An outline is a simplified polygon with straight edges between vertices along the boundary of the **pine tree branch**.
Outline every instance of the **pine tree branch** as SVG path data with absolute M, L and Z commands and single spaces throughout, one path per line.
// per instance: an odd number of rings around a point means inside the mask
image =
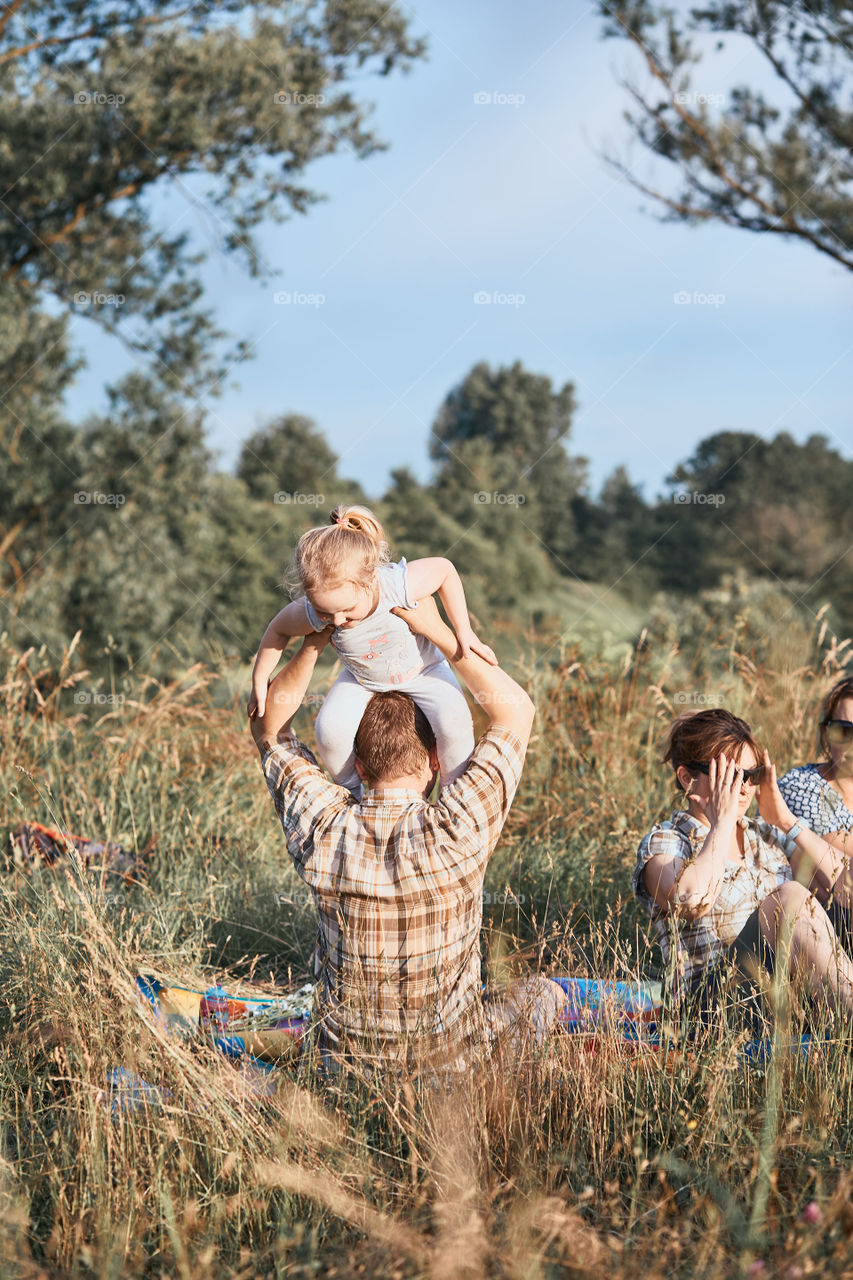
M 3 276 L 4 281 L 13 278 L 25 264 L 39 254 L 42 250 L 65 240 L 86 217 L 105 208 L 109 203 L 139 192 L 146 186 L 172 171 L 176 165 L 190 157 L 193 153 L 189 148 L 170 159 L 169 164 L 160 168 L 144 178 L 126 184 L 117 190 L 106 195 L 96 194 L 90 202 L 84 201 L 79 202 L 72 218 L 61 229 L 41 237 L 31 225 L 27 228 L 35 238 L 35 242 L 29 245 L 23 254 L 8 266 Z
M 729 215 L 718 209 L 695 209 L 643 185 L 615 161 L 608 159 L 608 163 L 623 173 L 633 185 L 684 217 L 717 218 L 727 224 L 753 230 L 764 230 L 802 238 L 849 269 L 853 269 L 853 258 L 840 251 L 792 217 L 790 210 L 780 214 L 754 190 L 746 187 L 728 170 L 713 139 L 699 119 L 677 100 L 669 75 L 661 66 L 651 48 L 617 14 L 616 19 L 629 39 L 639 48 L 652 76 L 665 87 L 670 105 L 692 135 L 700 141 L 709 167 L 722 183 L 748 203 L 754 204 L 767 221 L 750 219 L 736 213 Z M 631 94 L 653 120 L 658 120 L 658 113 L 635 88 L 625 85 Z
M 3 14 L 0 18 L 0 36 L 2 34 L 11 18 L 12 18 L 17 10 L 21 7 L 25 0 L 12 0 L 12 3 L 5 5 Z
M 834 122 L 831 117 L 822 112 L 817 104 L 805 94 L 788 71 L 786 66 L 772 51 L 770 46 L 756 33 L 752 35 L 757 46 L 765 56 L 779 77 L 790 89 L 805 110 L 832 139 L 849 154 L 850 140 L 836 134 Z
M 848 269 L 853 270 L 853 255 L 847 255 L 833 248 L 807 229 L 798 224 L 784 223 L 780 215 L 772 215 L 772 220 L 768 217 L 747 217 L 741 214 L 693 206 L 668 196 L 642 183 L 626 167 L 610 157 L 605 157 L 606 162 L 636 189 L 661 203 L 683 218 L 708 221 L 715 219 L 733 227 L 758 232 L 768 232 L 802 238 Z
M 95 38 L 105 38 L 115 34 L 117 27 L 116 23 L 91 27 L 65 36 L 55 36 L 39 38 L 26 45 L 8 50 L 0 55 L 0 65 L 38 49 L 69 44 L 82 39 Z M 156 25 L 174 20 L 190 12 L 194 6 L 192 5 L 165 15 L 153 15 L 139 19 L 134 23 L 134 27 Z M 7 20 L 8 16 L 0 22 L 0 34 Z M 15 8 L 24 0 L 16 0 Z

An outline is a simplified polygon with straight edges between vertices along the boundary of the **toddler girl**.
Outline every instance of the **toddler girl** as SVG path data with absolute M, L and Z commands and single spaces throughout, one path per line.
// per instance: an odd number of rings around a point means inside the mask
M 437 557 L 391 562 L 383 528 L 373 513 L 363 506 L 339 506 L 331 513 L 329 525 L 307 531 L 299 540 L 294 559 L 294 573 L 305 593 L 278 613 L 264 633 L 254 665 L 249 713 L 263 715 L 268 683 L 290 639 L 333 626 L 331 642 L 345 668 L 325 698 L 315 726 L 320 753 L 334 781 L 360 795 L 360 779 L 355 768 L 353 742 L 364 711 L 373 692 L 395 688 L 409 693 L 430 721 L 435 736 L 443 786 L 453 782 L 465 768 L 474 746 L 472 721 L 465 698 L 447 661 L 430 640 L 412 634 L 404 620 L 390 612 L 394 607 L 415 608 L 419 599 L 438 592 L 465 655 L 476 653 L 494 665 L 497 660 L 492 650 L 478 640 L 471 627 L 459 574 L 448 559 Z

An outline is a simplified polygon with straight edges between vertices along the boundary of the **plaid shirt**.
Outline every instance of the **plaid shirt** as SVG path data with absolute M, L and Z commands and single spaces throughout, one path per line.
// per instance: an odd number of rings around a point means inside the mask
M 315 965 L 320 979 L 318 1046 L 325 1059 L 345 1052 L 346 1039 L 358 1040 L 360 1056 L 374 1056 L 378 1063 L 400 1058 L 413 1034 L 426 1032 L 429 1045 L 457 1050 L 478 1036 L 480 1027 L 482 891 L 487 861 L 499 838 L 521 775 L 525 751 L 516 735 L 506 728 L 491 728 L 482 735 L 464 773 L 430 805 L 416 789 L 387 789 L 360 800 L 328 779 L 309 749 L 294 737 L 262 753 L 262 766 L 296 871 L 312 890 L 320 921 Z
M 656 824 L 639 845 L 632 881 L 633 892 L 649 909 L 657 939 L 663 955 L 666 976 L 674 995 L 687 982 L 722 960 L 728 948 L 737 938 L 750 916 L 767 896 L 792 877 L 792 870 L 785 854 L 786 842 L 783 833 L 760 818 L 740 820 L 744 832 L 745 858 L 742 863 L 727 862 L 720 891 L 710 911 L 695 920 L 680 918 L 658 907 L 646 885 L 645 867 L 650 858 L 660 854 L 682 859 L 685 864 L 694 861 L 710 829 L 686 811 L 674 813 L 671 820 Z

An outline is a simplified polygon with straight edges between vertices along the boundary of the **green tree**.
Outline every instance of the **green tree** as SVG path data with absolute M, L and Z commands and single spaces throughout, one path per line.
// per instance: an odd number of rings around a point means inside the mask
M 407 468 L 392 472 L 392 485 L 379 507 L 395 552 L 411 559 L 422 556 L 445 556 L 452 560 L 462 576 L 471 612 L 482 616 L 503 616 L 523 606 L 530 595 L 547 588 L 554 580 L 554 571 L 539 543 L 520 523 L 517 509 L 473 502 L 469 483 L 462 479 L 463 490 L 450 493 L 454 480 L 445 472 L 434 485 L 420 486 Z M 451 508 L 463 514 L 459 520 Z
M 759 464 L 757 474 L 751 476 L 759 491 L 764 487 L 760 461 L 764 453 L 765 441 L 754 433 L 723 431 L 704 439 L 686 461 L 678 464 L 668 478 L 670 492 L 656 507 L 655 515 L 660 537 L 655 547 L 654 560 L 663 587 L 688 592 L 717 586 L 724 574 L 745 564 L 744 547 L 737 548 L 736 536 L 731 532 L 731 522 L 740 505 L 740 497 L 735 497 L 743 484 L 743 468 L 749 466 L 747 459 Z M 749 568 L 754 564 L 754 557 L 748 556 Z M 750 509 L 754 507 L 755 495 L 754 489 Z
M 574 500 L 573 513 L 578 535 L 578 551 L 573 568 L 579 577 L 610 585 L 618 585 L 620 593 L 631 599 L 646 598 L 657 585 L 657 574 L 650 562 L 650 555 L 658 533 L 653 513 L 645 502 L 639 487 L 633 484 L 625 468 L 620 466 L 607 478 L 597 501 L 583 493 Z
M 671 483 L 688 501 L 669 505 L 659 515 L 677 515 L 678 527 L 669 544 L 662 545 L 656 562 L 665 587 L 714 586 L 724 574 L 741 568 L 754 577 L 771 579 L 788 584 L 792 598 L 805 599 L 813 610 L 829 597 L 848 624 L 853 623 L 843 576 L 853 538 L 853 519 L 849 498 L 853 481 L 853 461 L 847 460 L 819 434 L 800 444 L 785 432 L 768 441 L 750 433 L 729 432 L 716 433 L 699 444 L 691 457 L 672 472 Z
M 624 113 L 634 137 L 652 154 L 671 163 L 679 173 L 680 189 L 665 191 L 639 180 L 624 162 L 605 157 L 621 175 L 665 209 L 663 220 L 697 224 L 715 219 L 731 226 L 802 241 L 853 270 L 853 112 L 850 105 L 853 82 L 853 18 L 848 4 L 831 0 L 717 0 L 683 13 L 642 0 L 600 0 L 605 36 L 628 40 L 638 51 L 651 80 L 647 89 L 625 82 L 634 107 Z M 693 90 L 692 68 L 702 60 L 691 39 L 711 35 L 719 52 L 728 42 L 740 50 L 746 41 L 760 63 L 777 77 L 779 93 L 772 98 L 746 84 L 733 87 L 717 111 L 713 107 L 714 95 Z
M 205 646 L 247 660 L 253 656 L 268 621 L 291 597 L 282 583 L 295 545 L 304 529 L 316 522 L 316 509 L 298 506 L 262 503 L 248 498 L 243 484 L 234 477 L 219 474 L 212 477 L 210 483 L 217 519 L 206 531 L 206 544 L 198 550 L 207 576 L 203 583 L 203 610 L 200 617 L 200 634 Z
M 485 362 L 478 363 L 444 401 L 434 423 L 430 454 L 439 463 L 438 490 L 450 510 L 463 522 L 475 512 L 475 518 L 497 537 L 509 513 L 543 546 L 558 567 L 573 555 L 576 535 L 571 509 L 572 500 L 586 483 L 585 461 L 568 455 L 565 447 L 575 406 L 574 386 L 569 383 L 555 391 L 549 377 L 531 373 L 518 362 L 494 370 Z
M 243 481 L 252 497 L 260 501 L 287 503 L 287 499 L 310 498 L 321 508 L 331 507 L 342 501 L 365 501 L 361 487 L 351 481 L 342 481 L 338 475 L 338 456 L 331 448 L 312 419 L 296 414 L 288 414 L 271 422 L 252 434 L 242 445 L 236 469 L 237 476 Z
M 5 624 L 17 643 L 44 643 L 54 656 L 81 630 L 80 658 L 91 668 L 99 669 L 107 648 L 119 668 L 140 662 L 158 672 L 198 659 L 211 649 L 248 658 L 266 622 L 285 597 L 280 581 L 289 550 L 312 517 L 305 509 L 254 502 L 239 479 L 215 473 L 205 440 L 204 415 L 199 407 L 190 411 L 158 382 L 135 372 L 110 391 L 108 413 L 93 416 L 75 433 L 66 427 L 61 441 L 74 461 L 72 477 L 59 465 L 44 515 L 45 531 L 31 518 L 24 543 L 21 591 L 7 593 Z M 37 535 L 46 539 L 44 551 L 38 549 Z
M 206 4 L 174 7 L 165 0 L 130 0 L 119 7 L 104 0 L 17 0 L 0 14 L 0 185 L 0 275 L 37 298 L 51 295 L 67 311 L 80 310 L 142 354 L 172 389 L 191 394 L 218 384 L 230 362 L 247 354 L 244 343 L 223 354 L 221 333 L 203 307 L 196 269 L 206 253 L 190 251 L 189 234 L 153 225 L 151 197 L 155 190 L 182 196 L 190 207 L 202 206 L 215 226 L 217 248 L 242 260 L 254 276 L 271 276 L 252 232 L 265 217 L 280 221 L 307 210 L 320 196 L 301 181 L 311 162 L 344 148 L 364 158 L 382 144 L 366 126 L 367 108 L 353 97 L 349 84 L 363 68 L 405 69 L 424 53 L 423 41 L 412 38 L 403 14 L 379 0 L 275 0 L 247 8 L 240 0 L 209 0 Z M 15 364 L 10 381 L 24 372 Z
M 177 225 L 172 199 L 205 212 L 217 249 L 238 259 L 256 278 L 274 275 L 259 251 L 253 232 L 265 217 L 280 221 L 308 211 L 321 196 L 303 183 L 311 162 L 343 150 L 364 157 L 384 145 L 368 127 L 368 109 L 352 90 L 367 71 L 407 70 L 425 51 L 398 9 L 375 0 L 277 0 L 248 7 L 237 0 L 177 8 L 162 0 L 130 0 L 119 7 L 100 0 L 17 0 L 0 8 L 0 360 L 0 578 L 4 610 L 0 622 L 21 638 L 56 643 L 82 625 L 89 656 L 112 634 L 123 657 L 137 661 L 163 636 L 190 644 L 219 627 L 222 642 L 240 646 L 249 579 L 227 569 L 242 557 L 229 538 L 241 525 L 263 541 L 259 520 L 280 536 L 304 525 L 311 512 L 259 512 L 238 480 L 215 476 L 204 443 L 202 396 L 218 392 L 229 365 L 248 354 L 240 341 L 230 348 L 204 305 L 197 270 L 205 255 Z M 60 400 L 83 361 L 70 348 L 67 322 L 74 312 L 90 317 L 137 353 L 148 369 L 110 389 L 110 413 L 77 429 L 65 422 Z M 112 503 L 74 503 L 74 493 L 119 495 Z M 277 564 L 272 584 L 258 589 L 268 601 L 284 566 Z
M 62 615 L 68 632 L 83 630 L 86 655 L 96 654 L 112 635 L 118 661 L 140 662 L 158 645 L 191 648 L 199 634 L 206 579 L 215 577 L 215 566 L 204 564 L 204 551 L 216 516 L 210 488 L 211 458 L 204 439 L 204 415 L 199 408 L 186 412 L 181 400 L 138 372 L 109 391 L 109 412 L 91 417 L 80 432 L 80 468 L 77 483 L 66 491 L 66 508 L 73 513 L 70 528 L 58 549 L 59 585 L 62 592 Z
M 78 460 L 75 455 L 75 432 L 65 421 L 59 407 L 62 396 L 82 361 L 74 359 L 68 347 L 65 319 L 43 314 L 26 289 L 13 282 L 0 295 L 0 369 L 19 372 L 4 379 L 0 400 L 0 427 L 4 447 L 0 447 L 0 567 L 0 603 L 8 610 L 12 607 L 8 598 L 4 602 L 3 593 L 24 590 L 26 576 L 46 547 L 62 532 L 62 522 L 56 519 L 68 490 L 77 480 Z

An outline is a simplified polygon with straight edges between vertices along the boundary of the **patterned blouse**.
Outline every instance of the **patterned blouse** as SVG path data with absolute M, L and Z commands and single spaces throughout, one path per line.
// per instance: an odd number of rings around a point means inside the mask
M 841 830 L 853 830 L 853 815 L 840 794 L 820 773 L 818 764 L 813 763 L 790 769 L 779 781 L 779 788 L 791 812 L 798 818 L 803 819 L 816 834 L 823 835 Z
M 646 885 L 644 871 L 648 860 L 658 854 L 680 857 L 685 863 L 694 861 L 710 829 L 686 811 L 678 811 L 670 820 L 658 823 L 639 845 L 632 881 L 634 895 L 648 907 L 665 966 L 665 981 L 676 996 L 687 982 L 721 961 L 751 915 L 767 896 L 792 877 L 784 833 L 759 818 L 738 820 L 744 832 L 745 861 L 727 863 L 720 892 L 710 911 L 697 919 L 680 918 L 658 907 Z

